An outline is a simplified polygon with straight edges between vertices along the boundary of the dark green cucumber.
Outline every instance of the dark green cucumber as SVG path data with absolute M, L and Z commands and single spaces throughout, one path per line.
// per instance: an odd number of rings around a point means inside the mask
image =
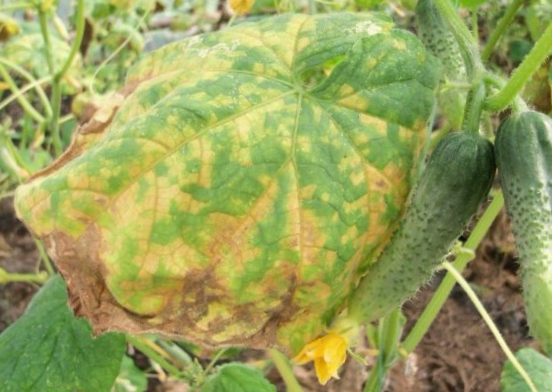
M 552 356 L 552 119 L 547 115 L 533 111 L 527 111 L 509 116 L 499 127 L 496 140 L 496 158 L 507 211 L 511 219 L 521 267 L 521 275 L 524 299 L 530 331 L 541 343 L 546 352 Z
M 491 143 L 476 133 L 449 133 L 436 146 L 417 184 L 405 215 L 400 226 L 377 260 L 360 281 L 349 302 L 348 315 L 360 323 L 365 323 L 379 318 L 399 306 L 429 280 L 435 268 L 449 250 L 489 191 L 495 172 L 494 151 Z
M 425 47 L 436 57 L 437 57 L 443 66 L 443 79 L 442 87 L 438 94 L 438 100 L 439 106 L 442 112 L 448 119 L 454 129 L 460 129 L 462 122 L 467 91 L 447 86 L 450 82 L 458 84 L 466 83 L 467 79 L 467 73 L 464 61 L 458 44 L 450 28 L 435 5 L 432 0 L 419 0 L 416 7 L 416 14 L 418 29 L 418 34 Z

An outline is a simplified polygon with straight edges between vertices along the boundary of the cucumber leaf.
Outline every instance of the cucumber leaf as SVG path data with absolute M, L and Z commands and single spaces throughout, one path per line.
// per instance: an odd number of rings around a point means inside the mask
M 539 392 L 552 392 L 552 361 L 532 348 L 523 348 L 516 353 L 515 356 L 529 375 L 532 381 Z M 502 392 L 525 392 L 530 390 L 527 384 L 520 374 L 514 367 L 509 360 L 504 365 L 501 377 L 501 382 Z
M 232 363 L 219 367 L 216 373 L 208 378 L 201 388 L 201 392 L 276 392 L 276 387 L 266 380 L 260 371 L 246 365 L 236 363 Z
M 92 337 L 90 325 L 85 319 L 76 319 L 66 305 L 67 299 L 66 289 L 63 279 L 58 275 L 48 281 L 32 300 L 25 314 L 0 335 L 0 391 L 5 392 L 98 392 L 109 391 L 117 375 L 126 348 L 124 336 L 116 333 L 108 333 L 96 338 Z
M 116 379 L 111 392 L 139 392 L 146 391 L 148 387 L 148 382 L 146 373 L 138 368 L 130 357 L 124 355 L 119 374 Z
M 116 329 L 131 333 L 161 333 L 205 346 L 275 346 L 287 352 L 296 351 L 323 332 L 342 309 L 359 276 L 373 260 L 400 220 L 427 137 L 427 120 L 433 108 L 435 89 L 439 80 L 439 65 L 414 35 L 395 26 L 381 14 L 339 13 L 312 16 L 289 13 L 174 42 L 148 54 L 130 68 L 124 88 L 112 97 L 77 134 L 65 155 L 16 190 L 17 215 L 42 239 L 66 280 L 77 314 L 90 318 L 96 332 Z

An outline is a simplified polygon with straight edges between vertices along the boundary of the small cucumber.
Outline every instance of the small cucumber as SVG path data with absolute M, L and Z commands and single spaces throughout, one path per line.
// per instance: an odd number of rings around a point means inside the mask
M 488 193 L 495 173 L 495 165 L 493 147 L 491 143 L 477 134 L 464 132 L 448 134 L 437 144 L 417 184 L 405 215 L 400 226 L 377 260 L 360 281 L 349 302 L 348 316 L 362 323 L 370 322 L 381 317 L 399 306 L 429 280 L 435 268 L 446 254 Z
M 552 355 L 552 119 L 546 115 L 532 110 L 510 115 L 498 128 L 496 140 L 496 159 L 507 212 L 512 222 L 514 235 L 519 255 L 523 293 L 530 332 L 542 345 L 548 355 Z
M 463 90 L 448 86 L 452 83 L 466 83 L 467 79 L 467 73 L 464 61 L 458 44 L 454 36 L 446 22 L 432 0 L 419 0 L 416 7 L 416 14 L 418 29 L 418 34 L 424 45 L 434 56 L 438 58 L 443 66 L 443 79 L 441 89 L 438 94 L 438 102 L 442 113 L 447 117 L 451 124 L 453 129 L 460 129 L 462 122 L 467 92 Z

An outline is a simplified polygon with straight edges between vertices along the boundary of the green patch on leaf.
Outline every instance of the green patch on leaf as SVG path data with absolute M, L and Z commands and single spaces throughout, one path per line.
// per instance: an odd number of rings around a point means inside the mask
M 59 275 L 48 281 L 33 299 L 24 315 L 0 335 L 0 392 L 32 392 L 36 391 L 47 392 L 96 392 L 109 391 L 117 375 L 126 346 L 123 334 L 108 333 L 97 338 L 92 337 L 90 325 L 86 320 L 75 318 L 66 305 L 67 299 L 65 284 Z

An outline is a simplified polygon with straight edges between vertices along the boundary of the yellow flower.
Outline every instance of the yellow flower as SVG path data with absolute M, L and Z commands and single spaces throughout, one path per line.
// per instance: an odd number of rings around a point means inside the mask
M 338 378 L 338 369 L 342 366 L 346 359 L 346 355 L 349 344 L 348 340 L 340 334 L 335 332 L 330 332 L 325 335 L 307 344 L 293 360 L 300 365 L 314 360 L 316 374 L 321 385 L 325 385 L 331 377 Z
M 238 15 L 243 15 L 250 11 L 253 5 L 255 0 L 229 0 L 229 4 L 231 9 Z

